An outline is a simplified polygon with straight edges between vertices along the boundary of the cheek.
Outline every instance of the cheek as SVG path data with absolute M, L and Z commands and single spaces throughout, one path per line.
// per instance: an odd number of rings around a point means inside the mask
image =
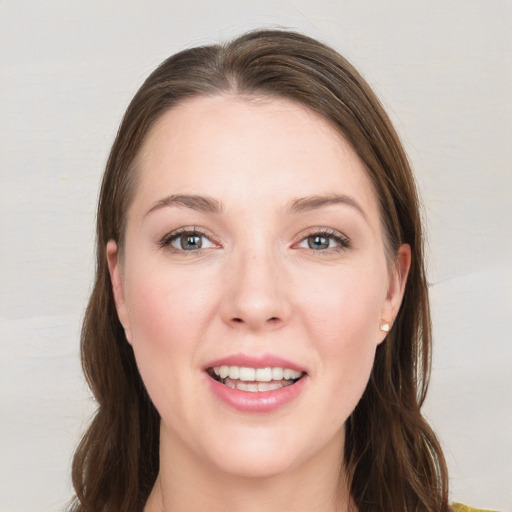
M 206 285 L 204 279 L 197 275 L 192 279 L 187 272 L 184 277 L 179 271 L 171 271 L 156 266 L 142 271 L 138 269 L 130 274 L 133 278 L 127 285 L 127 297 L 129 318 L 132 331 L 135 341 L 140 340 L 151 343 L 162 342 L 172 351 L 186 344 L 178 341 L 197 337 L 198 330 L 202 329 L 211 299 L 211 288 Z
M 365 272 L 355 272 L 345 271 L 331 272 L 304 285 L 304 292 L 301 299 L 301 309 L 306 312 L 304 316 L 308 329 L 315 332 L 317 340 L 328 350 L 337 351 L 342 349 L 348 349 L 351 343 L 355 348 L 366 343 L 377 343 L 379 331 L 380 317 L 386 294 L 386 280 L 385 273 L 376 269 L 371 269 Z
M 364 272 L 331 272 L 328 279 L 321 280 L 322 286 L 309 286 L 311 292 L 303 297 L 302 308 L 304 312 L 303 321 L 310 340 L 319 356 L 319 372 L 327 379 L 329 388 L 332 389 L 332 401 L 345 404 L 339 413 L 346 416 L 351 413 L 363 393 L 369 378 L 375 355 L 375 351 L 380 339 L 379 329 L 381 312 L 386 293 L 386 272 L 378 268 Z
M 210 289 L 204 286 L 197 286 L 197 280 L 181 279 L 179 272 L 162 271 L 159 267 L 142 270 L 139 265 L 136 272 L 125 273 L 133 278 L 126 283 L 126 294 L 133 348 L 140 373 L 147 389 L 155 405 L 162 415 L 166 409 L 175 407 L 184 389 L 190 385 L 189 379 L 193 372 L 199 348 L 210 320 L 210 306 L 211 296 Z

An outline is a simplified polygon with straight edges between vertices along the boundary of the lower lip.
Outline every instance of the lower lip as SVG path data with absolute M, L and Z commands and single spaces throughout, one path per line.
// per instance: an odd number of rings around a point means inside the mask
M 296 398 L 304 390 L 307 377 L 306 375 L 293 384 L 275 390 L 262 392 L 251 392 L 229 387 L 214 379 L 207 375 L 208 383 L 212 391 L 218 399 L 231 408 L 241 412 L 252 413 L 267 413 L 272 412 L 284 407 Z

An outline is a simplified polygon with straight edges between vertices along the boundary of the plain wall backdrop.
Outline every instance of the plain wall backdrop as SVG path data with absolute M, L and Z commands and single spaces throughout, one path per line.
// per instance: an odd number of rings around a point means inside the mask
M 72 494 L 69 475 L 72 452 L 94 408 L 79 367 L 79 329 L 93 279 L 95 205 L 103 166 L 125 107 L 147 74 L 166 57 L 182 48 L 225 40 L 250 28 L 279 26 L 297 29 L 331 44 L 356 65 L 380 96 L 403 139 L 419 183 L 429 235 L 429 275 L 433 310 L 435 353 L 430 394 L 424 411 L 441 438 L 451 470 L 451 499 L 505 511 L 512 510 L 512 20 L 512 1 L 486 0 L 381 1 L 377 0 L 259 0 L 135 1 L 4 0 L 0 2 L 0 178 L 0 335 L 0 511 L 5 512 L 46 512 L 62 510 Z

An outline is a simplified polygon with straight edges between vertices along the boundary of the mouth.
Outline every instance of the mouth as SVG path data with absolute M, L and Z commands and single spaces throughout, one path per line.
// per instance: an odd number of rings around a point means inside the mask
M 246 367 L 222 365 L 211 367 L 206 370 L 207 374 L 214 380 L 230 388 L 253 393 L 258 393 L 274 391 L 293 385 L 304 377 L 307 373 L 284 367 Z

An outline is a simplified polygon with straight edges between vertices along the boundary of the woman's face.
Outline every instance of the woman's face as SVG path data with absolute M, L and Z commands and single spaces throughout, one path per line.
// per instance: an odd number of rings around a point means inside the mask
M 363 165 L 352 148 L 323 118 L 295 103 L 280 99 L 215 96 L 191 99 L 163 115 L 151 131 L 137 159 L 136 189 L 127 216 L 125 244 L 121 255 L 110 241 L 107 252 L 118 312 L 144 382 L 162 420 L 161 449 L 228 473 L 250 476 L 270 476 L 334 455 L 338 461 L 342 457 L 345 422 L 362 396 L 372 368 L 376 348 L 386 335 L 378 328 L 383 320 L 393 320 L 399 308 L 409 262 L 408 246 L 402 246 L 396 262 L 387 262 L 378 202 Z

